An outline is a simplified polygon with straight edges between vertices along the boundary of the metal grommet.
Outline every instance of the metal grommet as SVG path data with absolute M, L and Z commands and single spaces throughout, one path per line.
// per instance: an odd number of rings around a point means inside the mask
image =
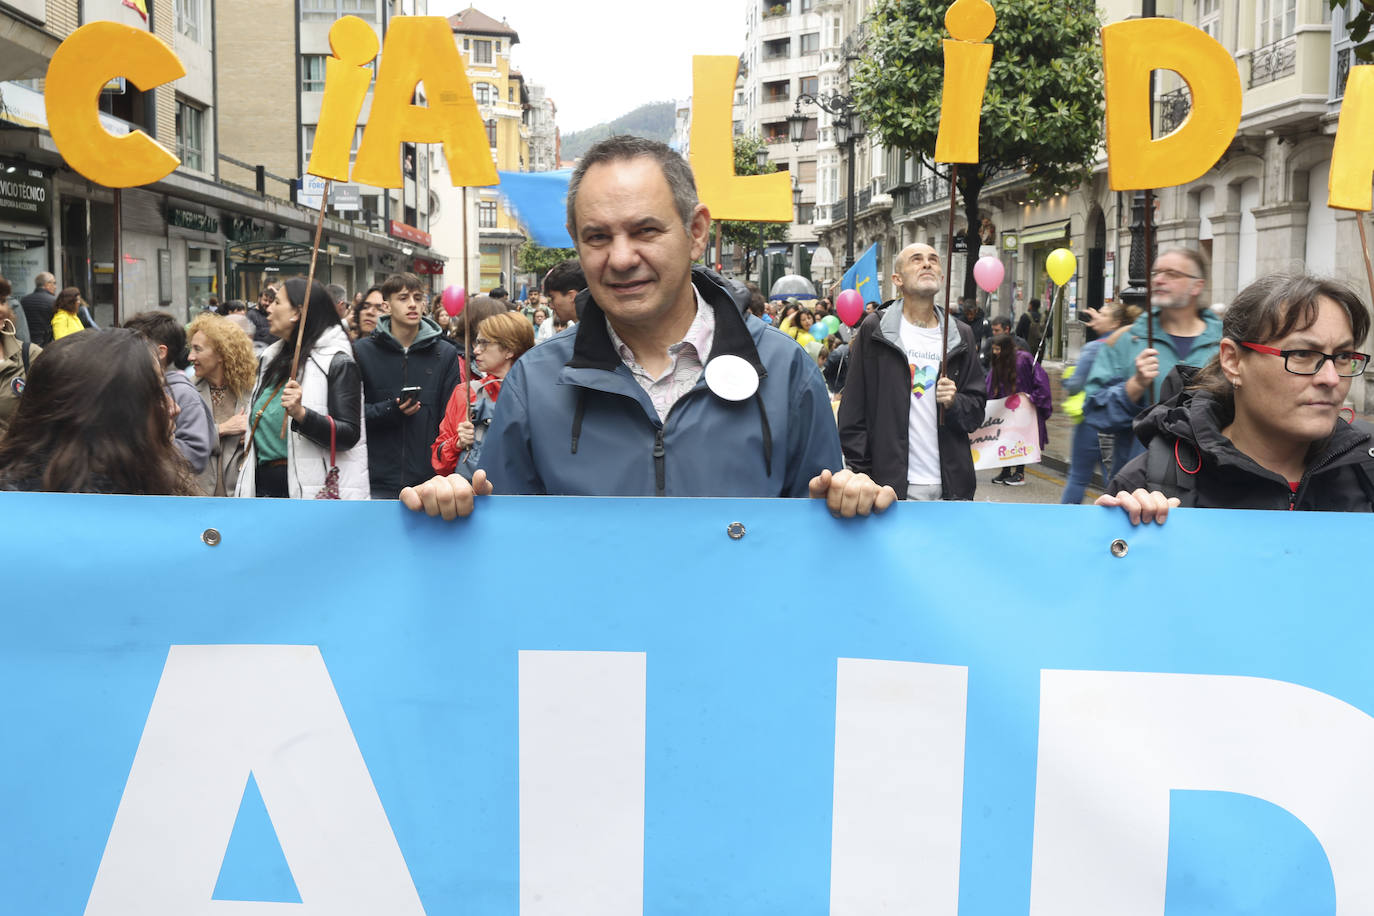
M 1370 448 L 1367 453 L 1370 457 L 1374 457 L 1374 448 Z
M 730 538 L 736 540 L 743 538 L 746 533 L 746 529 L 743 523 L 739 522 L 734 522 L 727 526 L 727 533 Z
M 1110 549 L 1111 553 L 1117 558 L 1121 558 L 1127 555 L 1129 548 L 1128 543 L 1123 539 L 1116 539 L 1111 542 Z
M 212 547 L 218 545 L 222 539 L 220 532 L 214 528 L 207 528 L 202 532 L 201 539 L 205 544 Z

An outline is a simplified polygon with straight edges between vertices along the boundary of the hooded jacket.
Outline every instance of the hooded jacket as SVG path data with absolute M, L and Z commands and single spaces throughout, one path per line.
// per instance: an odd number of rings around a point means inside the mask
M 303 422 L 291 421 L 287 438 L 287 479 L 290 499 L 313 498 L 325 484 L 330 458 L 330 416 L 335 420 L 336 463 L 339 469 L 340 499 L 368 500 L 368 446 L 361 406 L 361 382 L 348 337 L 338 326 L 332 326 L 321 333 L 301 367 L 302 406 L 307 410 Z M 255 497 L 257 459 L 252 442 L 241 460 L 239 477 L 234 496 Z M 279 340 L 260 355 L 258 379 L 250 403 L 255 404 L 263 389 L 265 370 L 285 343 Z
M 373 499 L 396 499 L 403 487 L 416 485 L 432 477 L 431 448 L 439 433 L 440 422 L 454 390 L 462 382 L 458 352 L 444 337 L 438 324 L 423 317 L 416 337 L 407 349 L 391 334 L 392 317 L 382 316 L 371 336 L 354 344 L 354 353 L 362 374 L 368 441 L 371 488 Z M 410 417 L 402 414 L 397 403 L 402 387 L 420 386 L 420 409 Z
M 1373 461 L 1370 430 L 1338 419 L 1331 438 L 1315 445 L 1296 493 L 1282 476 L 1259 465 L 1236 447 L 1221 431 L 1233 421 L 1233 411 L 1205 391 L 1186 390 L 1144 414 L 1135 424 L 1135 435 L 1151 449 L 1163 448 L 1168 460 L 1161 480 L 1150 480 L 1150 451 L 1131 460 L 1108 485 L 1108 492 L 1133 491 L 1138 488 L 1163 491 L 1166 496 L 1183 498 L 1187 505 L 1208 508 L 1337 511 L 1374 511 L 1374 490 L 1367 472 Z M 1187 476 L 1182 488 L 1178 482 Z
M 908 439 L 911 392 L 911 369 L 900 338 L 902 311 L 900 299 L 864 319 L 850 347 L 850 365 L 838 414 L 840 433 L 847 465 L 856 472 L 868 473 L 879 485 L 891 485 L 901 499 L 907 497 Z M 977 487 L 968 435 L 983 424 L 986 399 L 984 374 L 973 343 L 973 332 L 962 320 L 953 317 L 947 331 L 947 373 L 958 388 L 953 403 L 944 410 L 944 422 L 936 426 L 943 498 L 949 500 L 971 500 Z M 937 321 L 943 324 L 945 312 L 937 306 L 934 311 Z
M 842 461 L 829 399 L 818 368 L 788 336 L 742 313 L 726 282 L 709 271 L 694 267 L 691 280 L 715 315 L 715 333 L 704 373 L 661 422 L 651 400 L 615 351 L 603 311 L 586 290 L 578 298 L 579 323 L 521 356 L 505 378 L 480 461 L 497 493 L 612 496 L 743 497 L 807 496 L 810 479 L 824 469 L 838 470 Z M 711 390 L 706 381 L 713 362 L 730 356 L 743 361 L 759 380 L 757 390 L 742 401 L 727 400 Z
M 175 420 L 174 444 L 190 465 L 192 472 L 197 476 L 205 471 L 213 447 L 218 438 L 210 408 L 201 397 L 194 385 L 182 370 L 168 366 L 163 373 L 167 388 L 180 410 Z

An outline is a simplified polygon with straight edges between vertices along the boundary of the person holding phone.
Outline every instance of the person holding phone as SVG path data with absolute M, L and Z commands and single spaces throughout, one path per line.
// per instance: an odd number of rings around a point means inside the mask
M 362 373 L 369 452 L 369 470 L 372 499 L 397 499 L 402 488 L 422 482 L 431 476 L 430 453 L 446 405 L 462 378 L 457 350 L 428 315 L 421 279 L 410 273 L 388 276 L 380 288 L 390 312 L 382 316 L 371 335 L 354 343 L 354 352 Z

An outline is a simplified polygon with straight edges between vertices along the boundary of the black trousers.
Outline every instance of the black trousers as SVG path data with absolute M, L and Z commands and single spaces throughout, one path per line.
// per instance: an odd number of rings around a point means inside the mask
M 286 463 L 279 464 L 257 463 L 255 481 L 256 496 L 266 498 L 289 498 L 289 492 Z

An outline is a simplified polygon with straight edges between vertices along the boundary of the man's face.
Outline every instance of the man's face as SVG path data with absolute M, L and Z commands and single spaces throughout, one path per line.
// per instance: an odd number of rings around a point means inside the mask
M 579 291 L 551 291 L 548 295 L 549 304 L 561 321 L 567 322 L 575 319 L 575 300 Z
M 385 314 L 388 306 L 385 299 L 380 290 L 375 290 L 366 296 L 364 300 L 365 305 L 380 314 Z
M 408 331 L 418 328 L 425 309 L 424 296 L 421 290 L 403 289 L 387 297 L 386 301 L 391 319 L 393 328 Z
M 670 187 L 659 165 L 648 156 L 595 164 L 585 173 L 576 198 L 576 246 L 591 294 L 613 322 L 653 328 L 691 299 L 690 266 L 705 250 L 710 221 L 706 207 L 698 205 L 688 226 L 684 226 L 675 207 Z
M 893 284 L 902 295 L 914 295 L 926 298 L 932 297 L 940 291 L 943 273 L 938 253 L 930 246 L 923 243 L 913 243 L 899 253 L 893 277 Z
M 1157 258 L 1151 274 L 1151 300 L 1153 305 L 1163 308 L 1179 308 L 1196 307 L 1197 299 L 1202 293 L 1205 283 L 1198 274 L 1197 266 L 1192 259 L 1178 252 L 1167 252 Z
M 265 313 L 275 300 L 276 296 L 273 288 L 269 286 L 264 288 L 259 297 L 258 302 L 258 308 Z
M 51 279 L 53 280 L 49 280 L 45 287 L 50 293 L 56 294 L 57 290 L 57 283 L 55 279 Z
M 993 321 L 990 326 L 993 334 L 995 335 L 1006 334 L 1010 334 L 1010 326 L 1001 324 Z

